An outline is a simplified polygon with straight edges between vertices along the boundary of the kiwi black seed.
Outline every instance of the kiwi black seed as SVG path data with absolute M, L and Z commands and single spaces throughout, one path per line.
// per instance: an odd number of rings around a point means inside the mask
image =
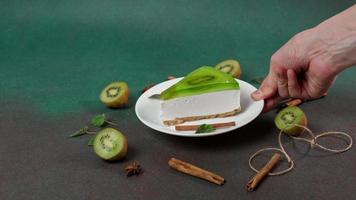
M 108 107 L 116 108 L 124 106 L 128 103 L 129 91 L 129 89 L 127 83 L 123 82 L 113 82 L 106 86 L 102 91 L 100 95 L 100 99 L 104 105 L 106 105 Z
M 107 98 L 108 97 L 114 97 L 118 96 L 120 91 L 120 87 L 115 86 L 108 88 L 106 91 Z
M 216 69 L 220 70 L 231 75 L 235 78 L 240 78 L 241 74 L 241 68 L 239 62 L 235 60 L 229 59 L 231 60 L 227 60 L 223 61 L 216 65 Z
M 119 131 L 113 128 L 106 128 L 97 133 L 93 143 L 94 152 L 102 159 L 105 160 L 114 161 L 119 160 L 125 157 L 127 153 L 128 144 L 127 141 L 126 137 Z
M 307 126 L 307 119 L 305 114 L 299 107 L 295 106 L 287 106 L 287 107 L 283 109 L 279 112 L 275 118 L 275 123 L 278 129 L 282 130 L 285 133 L 290 135 L 297 136 L 304 130 L 303 128 L 298 126 L 299 125 L 303 126 Z

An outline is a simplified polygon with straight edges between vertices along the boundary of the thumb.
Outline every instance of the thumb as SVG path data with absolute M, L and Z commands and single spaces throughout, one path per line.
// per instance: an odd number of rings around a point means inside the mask
M 274 96 L 277 92 L 277 82 L 276 80 L 271 73 L 270 73 L 261 84 L 260 88 L 251 94 L 251 98 L 257 101 L 260 100 L 270 98 Z

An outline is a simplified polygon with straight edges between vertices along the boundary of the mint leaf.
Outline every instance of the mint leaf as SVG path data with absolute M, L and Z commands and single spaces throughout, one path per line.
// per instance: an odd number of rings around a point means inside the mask
M 89 127 L 87 126 L 84 127 L 75 132 L 70 135 L 70 137 L 76 137 L 87 134 Z
M 94 142 L 94 140 L 96 136 L 92 136 L 88 142 L 88 146 L 93 146 Z
M 209 133 L 215 131 L 215 128 L 211 125 L 207 124 L 203 124 L 201 125 L 197 128 L 196 133 Z
M 102 127 L 106 121 L 106 117 L 105 114 L 102 114 L 94 116 L 91 120 L 91 124 L 96 127 Z

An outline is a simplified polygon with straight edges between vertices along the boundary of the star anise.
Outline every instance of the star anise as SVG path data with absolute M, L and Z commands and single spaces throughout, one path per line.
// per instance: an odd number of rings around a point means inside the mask
M 134 175 L 138 176 L 139 174 L 143 173 L 141 166 L 138 163 L 134 162 L 130 164 L 125 168 L 128 178 L 129 177 Z

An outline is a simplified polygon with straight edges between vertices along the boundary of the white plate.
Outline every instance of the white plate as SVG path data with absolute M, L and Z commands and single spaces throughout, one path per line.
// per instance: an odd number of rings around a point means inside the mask
M 231 131 L 239 128 L 247 124 L 256 118 L 261 112 L 263 108 L 264 102 L 263 100 L 259 101 L 255 101 L 251 99 L 250 94 L 257 89 L 250 84 L 244 81 L 236 79 L 240 86 L 241 93 L 241 97 L 240 102 L 241 102 L 242 112 L 234 116 L 223 118 L 210 119 L 184 123 L 184 125 L 192 124 L 217 123 L 235 121 L 237 125 L 232 127 L 226 128 L 220 128 L 215 130 L 214 132 L 208 133 L 195 134 L 194 131 L 176 131 L 174 126 L 168 127 L 163 124 L 160 118 L 160 100 L 156 99 L 148 98 L 155 94 L 159 94 L 166 89 L 177 82 L 183 78 L 178 78 L 166 81 L 156 85 L 148 90 L 140 96 L 141 97 L 137 100 L 135 108 L 136 114 L 140 121 L 149 127 L 158 131 L 169 134 L 178 136 L 191 137 L 202 137 L 216 135 Z

